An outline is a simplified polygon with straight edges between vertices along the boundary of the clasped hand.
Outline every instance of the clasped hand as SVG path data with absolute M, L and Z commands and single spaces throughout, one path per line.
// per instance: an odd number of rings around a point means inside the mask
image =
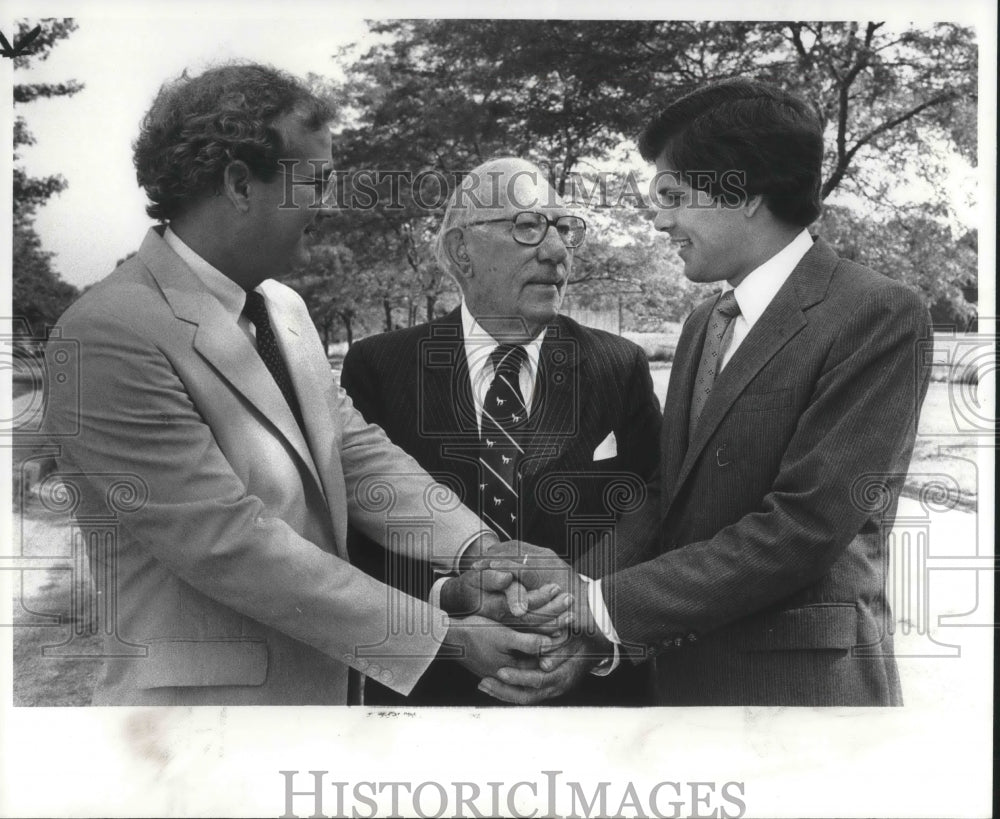
M 518 704 L 534 704 L 564 693 L 581 680 L 602 658 L 610 654 L 610 645 L 598 628 L 589 607 L 586 584 L 572 568 L 550 550 L 519 541 L 496 544 L 467 571 L 447 582 L 442 592 L 442 606 L 453 616 L 466 619 L 454 621 L 454 642 L 467 642 L 459 661 L 483 678 L 479 688 L 495 698 Z

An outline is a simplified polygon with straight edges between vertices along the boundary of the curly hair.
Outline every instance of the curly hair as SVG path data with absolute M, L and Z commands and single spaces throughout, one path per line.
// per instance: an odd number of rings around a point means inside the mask
M 333 109 L 290 74 L 259 64 L 238 64 L 213 68 L 192 79 L 186 73 L 162 86 L 142 122 L 140 133 L 133 145 L 133 159 L 139 185 L 144 189 L 150 202 L 146 209 L 149 216 L 163 222 L 176 218 L 190 202 L 219 188 L 225 167 L 232 161 L 241 160 L 260 178 L 269 182 L 278 171 L 277 161 L 285 148 L 276 121 L 292 112 L 300 115 L 306 128 L 319 129 L 333 118 Z
M 816 219 L 821 210 L 820 190 L 823 155 L 823 127 L 817 112 L 805 101 L 775 86 L 741 78 L 706 85 L 671 103 L 648 125 L 639 142 L 640 154 L 648 161 L 654 161 L 662 155 L 691 185 L 705 190 L 713 196 L 726 195 L 719 182 L 727 172 L 736 171 L 742 175 L 741 196 L 761 195 L 772 213 L 785 222 L 804 227 Z

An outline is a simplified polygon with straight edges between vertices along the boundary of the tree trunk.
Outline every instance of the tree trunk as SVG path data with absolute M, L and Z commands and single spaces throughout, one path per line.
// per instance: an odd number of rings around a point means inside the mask
M 385 331 L 388 332 L 393 329 L 392 316 L 392 306 L 388 298 L 383 298 L 383 305 L 385 320 Z
M 353 342 L 353 334 L 352 317 L 348 312 L 341 315 L 344 324 L 348 348 L 349 350 Z
M 426 304 L 427 322 L 433 321 L 436 302 L 435 294 L 426 294 Z

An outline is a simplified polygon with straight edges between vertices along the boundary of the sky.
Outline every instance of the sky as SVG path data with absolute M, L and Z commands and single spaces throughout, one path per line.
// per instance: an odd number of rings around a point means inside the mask
M 305 20 L 293 21 L 254 17 L 218 18 L 199 13 L 192 16 L 137 19 L 107 19 L 79 16 L 77 31 L 57 44 L 46 61 L 15 75 L 16 82 L 59 82 L 72 78 L 84 83 L 86 88 L 74 96 L 39 100 L 16 109 L 24 116 L 38 143 L 22 150 L 22 163 L 30 175 L 62 174 L 69 186 L 38 211 L 36 226 L 45 248 L 58 254 L 54 265 L 66 281 L 81 287 L 109 274 L 116 260 L 137 249 L 151 221 L 145 214 L 146 200 L 136 182 L 130 151 L 139 123 L 161 84 L 187 68 L 194 74 L 219 60 L 244 59 L 266 62 L 304 77 L 309 72 L 337 77 L 338 71 L 332 57 L 339 47 L 364 38 L 368 29 L 361 19 L 341 19 L 337 25 L 324 25 L 318 37 Z
M 21 150 L 21 162 L 31 176 L 62 174 L 69 187 L 39 210 L 35 224 L 45 249 L 55 253 L 54 267 L 66 281 L 81 287 L 108 275 L 117 260 L 137 249 L 152 220 L 145 216 L 146 199 L 136 184 L 130 149 L 141 119 L 161 84 L 186 68 L 195 74 L 214 62 L 235 59 L 259 60 L 303 76 L 310 72 L 331 77 L 341 76 L 335 54 L 342 45 L 371 43 L 362 14 L 392 17 L 470 12 L 465 4 L 429 6 L 377 0 L 351 4 L 302 0 L 222 2 L 125 3 L 118 0 L 89 0 L 82 2 L 39 0 L 38 5 L 23 3 L 14 16 L 75 16 L 79 29 L 56 45 L 47 59 L 11 77 L 10 60 L 0 65 L 0 81 L 59 82 L 74 78 L 86 85 L 77 95 L 37 101 L 17 108 L 38 142 Z M 494 7 L 494 16 L 597 16 L 606 12 L 604 6 L 584 0 L 572 3 L 516 2 Z M 753 10 L 757 19 L 788 17 L 782 3 L 726 4 L 704 0 L 698 16 L 731 18 L 735 9 Z M 942 190 L 959 208 L 977 179 L 975 172 L 957 165 Z M 842 19 L 853 12 L 865 17 L 878 10 L 887 18 L 898 17 L 904 5 L 843 0 L 837 7 Z M 940 8 L 923 0 L 912 0 L 904 6 L 909 19 L 940 16 Z M 619 10 L 632 16 L 648 16 L 659 7 L 633 2 Z M 911 185 L 913 199 L 942 194 Z M 961 20 L 959 11 L 976 3 L 958 2 L 950 17 Z M 0 29 L 10 31 L 13 27 L 6 16 L 0 16 Z M 991 220 L 970 217 L 966 223 L 990 224 Z M 477 13 L 489 16 L 491 6 L 482 6 Z M 807 15 L 810 10 L 797 8 L 798 16 Z M 815 8 L 813 16 L 830 16 Z

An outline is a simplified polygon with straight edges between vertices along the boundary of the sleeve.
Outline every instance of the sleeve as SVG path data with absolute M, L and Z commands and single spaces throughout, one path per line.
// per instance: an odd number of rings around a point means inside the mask
M 433 565 L 423 561 L 397 563 L 395 571 L 389 572 L 389 563 L 392 559 L 378 540 L 363 533 L 358 526 L 352 524 L 349 538 L 352 560 L 370 575 L 390 583 L 413 597 L 429 599 L 434 606 L 439 597 L 431 596 L 432 589 L 442 572 L 450 572 L 452 565 Z M 375 343 L 360 341 L 351 346 L 343 362 L 340 383 L 355 407 L 369 423 L 380 424 L 386 410 L 382 399 L 380 371 L 373 361 L 378 359 Z
M 709 631 L 765 608 L 822 577 L 865 524 L 870 513 L 852 500 L 852 486 L 860 475 L 904 472 L 912 450 L 920 406 L 927 387 L 929 372 L 920 352 L 929 334 L 929 316 L 915 293 L 895 284 L 869 293 L 843 325 L 828 354 L 808 404 L 783 455 L 778 474 L 759 511 L 744 517 L 707 540 L 688 544 L 604 578 L 604 597 L 617 601 L 612 617 L 623 642 L 656 645 L 669 634 Z M 696 502 L 712 503 L 712 498 L 698 498 Z
M 134 328 L 118 319 L 90 315 L 63 327 L 64 337 L 78 340 L 81 361 L 79 403 L 64 402 L 48 408 L 47 428 L 58 433 L 79 425 L 79 433 L 61 438 L 63 469 L 84 472 L 97 492 L 107 493 L 120 473 L 130 473 L 141 480 L 147 499 L 122 516 L 122 525 L 132 543 L 209 598 L 272 627 L 343 662 L 360 667 L 354 653 L 356 645 L 385 645 L 393 602 L 385 587 L 343 560 L 300 536 L 288 523 L 271 513 L 261 498 L 249 493 L 227 460 L 167 356 L 150 340 L 151 332 Z M 424 633 L 390 635 L 385 661 L 392 665 L 397 690 L 408 693 L 437 651 L 447 627 L 447 615 L 413 600 L 418 615 L 436 626 Z M 348 420 L 348 437 L 367 437 L 370 449 L 389 450 L 354 412 L 355 420 Z
M 358 341 L 351 345 L 346 354 L 342 365 L 340 385 L 350 397 L 354 406 L 369 423 L 378 423 L 379 416 L 377 411 L 379 399 L 378 383 L 366 353 L 367 347 L 364 341 Z

